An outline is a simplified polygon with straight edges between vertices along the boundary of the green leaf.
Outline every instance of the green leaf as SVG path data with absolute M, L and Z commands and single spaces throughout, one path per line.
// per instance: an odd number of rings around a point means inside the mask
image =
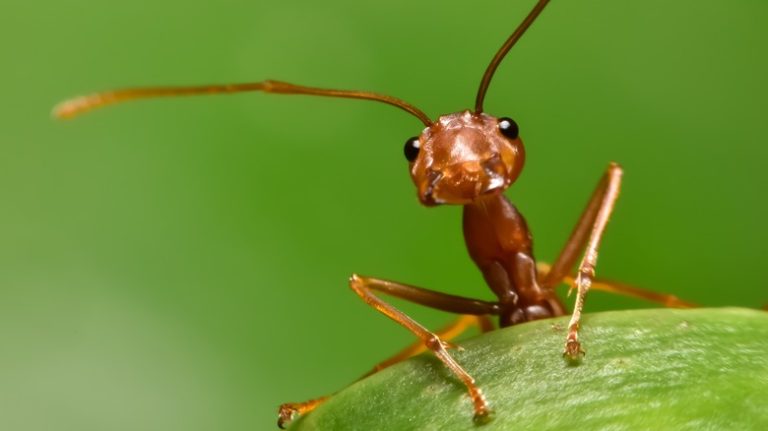
M 325 430 L 477 430 L 641 430 L 646 429 L 679 430 L 768 429 L 768 313 L 755 310 L 724 308 L 682 310 L 666 309 L 608 312 L 585 315 L 580 338 L 587 354 L 579 364 L 570 363 L 561 357 L 567 318 L 538 321 L 499 330 L 462 342 L 463 351 L 452 350 L 454 356 L 477 381 L 484 392 L 494 412 L 492 420 L 484 425 L 473 424 L 471 403 L 463 385 L 433 355 L 421 355 L 382 371 L 341 391 L 311 413 L 295 422 L 292 431 Z

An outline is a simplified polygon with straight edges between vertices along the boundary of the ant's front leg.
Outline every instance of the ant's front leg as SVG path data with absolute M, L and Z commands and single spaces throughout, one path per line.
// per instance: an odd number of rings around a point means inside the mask
M 475 418 L 480 419 L 486 417 L 489 410 L 480 390 L 475 386 L 474 381 L 455 361 L 445 350 L 454 346 L 446 341 L 457 336 L 470 327 L 478 326 L 482 333 L 493 329 L 493 325 L 487 315 L 499 315 L 499 305 L 494 302 L 478 300 L 442 293 L 413 286 L 380 279 L 353 275 L 350 279 L 350 287 L 367 303 L 404 326 L 419 337 L 420 341 L 377 365 L 362 377 L 366 377 L 394 364 L 426 350 L 432 350 L 470 389 L 470 394 L 475 405 Z M 444 311 L 462 314 L 457 320 L 439 331 L 432 333 L 403 313 L 373 295 L 374 290 L 385 294 Z M 281 405 L 279 409 L 278 426 L 283 429 L 293 418 L 310 412 L 327 400 L 327 396 L 299 403 L 288 403 Z
M 485 315 L 465 315 L 460 316 L 454 321 L 436 332 L 439 338 L 445 341 L 449 341 L 459 336 L 472 327 L 477 327 L 481 333 L 492 331 L 495 327 L 489 316 Z M 424 352 L 428 349 L 421 341 L 417 341 L 389 358 L 377 364 L 367 373 L 362 376 L 361 379 L 365 378 L 393 365 L 407 359 Z
M 548 274 L 544 277 L 543 284 L 545 288 L 552 288 L 567 276 L 574 264 L 581 249 L 585 250 L 574 281 L 577 293 L 574 309 L 568 327 L 568 332 L 563 353 L 567 358 L 575 359 L 584 354 L 578 339 L 578 332 L 585 298 L 594 278 L 600 242 L 618 196 L 623 171 L 617 163 L 611 163 L 594 192 L 587 206 L 558 258 L 552 266 Z
M 464 384 L 468 391 L 474 407 L 474 416 L 476 421 L 483 421 L 490 412 L 488 404 L 473 377 L 462 368 L 448 352 L 447 349 L 453 346 L 396 308 L 380 299 L 373 294 L 373 290 L 382 290 L 383 286 L 391 287 L 393 283 L 385 280 L 359 276 L 355 274 L 350 279 L 350 287 L 369 305 L 406 328 L 417 336 L 427 349 L 431 350 Z

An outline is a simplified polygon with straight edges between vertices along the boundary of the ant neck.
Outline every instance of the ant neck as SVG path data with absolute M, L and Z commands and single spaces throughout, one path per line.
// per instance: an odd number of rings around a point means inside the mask
M 465 205 L 465 216 L 467 213 L 467 207 L 473 207 L 480 211 L 488 213 L 497 211 L 506 204 L 514 207 L 507 197 L 505 196 L 503 192 L 496 192 L 478 196 L 475 200 L 470 203 Z

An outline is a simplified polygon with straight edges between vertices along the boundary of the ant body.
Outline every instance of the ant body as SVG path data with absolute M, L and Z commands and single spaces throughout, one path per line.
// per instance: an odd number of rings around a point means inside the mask
M 477 324 L 485 331 L 494 328 L 486 316 L 498 316 L 500 327 L 567 314 L 565 307 L 555 292 L 555 286 L 564 282 L 577 291 L 575 304 L 568 327 L 563 353 L 567 358 L 577 359 L 584 354 L 578 337 L 581 314 L 588 289 L 595 288 L 642 298 L 672 306 L 690 306 L 674 297 L 595 279 L 594 273 L 601 239 L 619 193 L 622 170 L 616 163 L 610 163 L 560 254 L 551 266 L 536 263 L 532 249 L 532 236 L 522 215 L 503 193 L 518 177 L 524 165 L 525 154 L 517 124 L 510 118 L 498 118 L 483 112 L 483 101 L 492 77 L 500 62 L 548 4 L 548 0 L 538 0 L 534 7 L 498 51 L 484 73 L 477 95 L 474 109 L 440 116 L 435 122 L 413 105 L 393 97 L 370 92 L 324 89 L 300 86 L 278 81 L 195 87 L 167 87 L 131 89 L 100 93 L 68 100 L 56 107 L 54 113 L 58 118 L 68 118 L 97 107 L 127 100 L 169 96 L 260 91 L 268 93 L 309 95 L 372 100 L 396 106 L 419 119 L 426 126 L 419 135 L 406 141 L 404 151 L 420 202 L 426 206 L 449 204 L 463 205 L 463 232 L 469 254 L 498 300 L 486 301 L 451 295 L 382 279 L 355 275 L 350 277 L 350 286 L 366 303 L 403 326 L 419 338 L 419 343 L 377 366 L 372 373 L 425 349 L 432 351 L 465 385 L 471 398 L 476 420 L 485 420 L 490 412 L 489 405 L 472 376 L 451 356 L 446 334 L 460 332 L 466 327 Z M 376 291 L 438 309 L 463 315 L 445 331 L 434 333 L 375 295 Z M 281 405 L 278 425 L 283 427 L 297 414 L 308 413 L 327 398 L 319 398 L 305 402 Z M 574 277 L 571 272 L 583 250 L 583 256 Z

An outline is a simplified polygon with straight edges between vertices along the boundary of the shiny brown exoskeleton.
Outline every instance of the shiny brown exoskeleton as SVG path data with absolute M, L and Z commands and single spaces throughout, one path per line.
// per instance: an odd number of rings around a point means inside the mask
M 195 87 L 167 87 L 131 89 L 100 93 L 69 100 L 57 106 L 54 113 L 57 117 L 67 118 L 99 106 L 128 100 L 152 97 L 257 91 L 282 94 L 299 94 L 372 100 L 396 106 L 417 117 L 426 127 L 419 136 L 406 140 L 404 151 L 420 202 L 427 206 L 446 204 L 463 205 L 463 231 L 469 254 L 498 300 L 489 301 L 466 298 L 381 279 L 354 275 L 350 279 L 350 287 L 368 304 L 414 333 L 421 341 L 374 367 L 370 374 L 426 349 L 432 351 L 465 385 L 473 402 L 475 419 L 482 420 L 488 417 L 489 405 L 475 381 L 447 351 L 454 346 L 447 341 L 468 326 L 477 325 L 484 331 L 494 329 L 487 316 L 498 316 L 500 327 L 566 314 L 565 308 L 555 292 L 557 284 L 565 283 L 578 291 L 562 353 L 571 360 L 583 355 L 578 336 L 581 313 L 586 293 L 591 288 L 638 297 L 672 306 L 684 307 L 690 305 L 670 295 L 659 294 L 616 283 L 594 279 L 599 244 L 618 195 L 622 171 L 615 162 L 609 165 L 554 265 L 537 264 L 532 251 L 532 237 L 524 218 L 503 193 L 519 176 L 524 165 L 525 153 L 517 125 L 512 119 L 494 117 L 483 112 L 483 100 L 491 79 L 499 63 L 545 7 L 549 0 L 538 0 L 533 9 L 502 46 L 485 71 L 478 92 L 474 109 L 441 116 L 435 122 L 415 106 L 393 97 L 369 92 L 325 89 L 301 86 L 277 81 Z M 434 308 L 463 315 L 455 323 L 441 331 L 432 332 L 378 297 L 375 292 L 391 295 Z M 284 427 L 295 415 L 310 412 L 328 397 L 305 402 L 284 404 L 280 407 L 278 425 Z M 575 275 L 571 273 L 582 250 L 583 255 Z

